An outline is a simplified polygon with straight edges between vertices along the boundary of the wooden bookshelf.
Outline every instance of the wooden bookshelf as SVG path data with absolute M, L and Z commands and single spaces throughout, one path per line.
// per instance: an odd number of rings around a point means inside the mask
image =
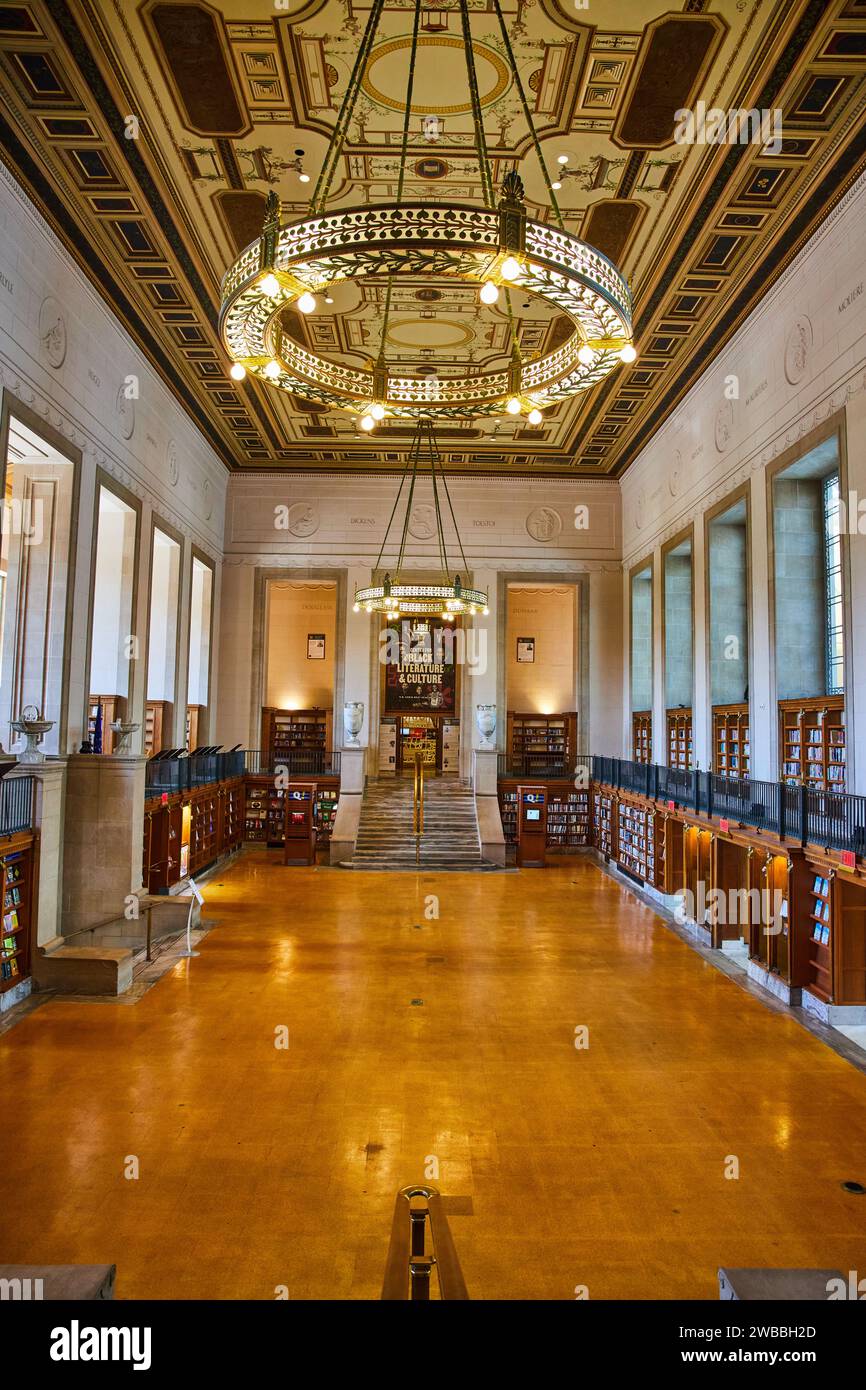
M 32 836 L 25 840 L 13 838 L 0 858 L 0 890 L 3 896 L 3 919 L 0 931 L 0 994 L 10 990 L 29 977 L 35 910 L 33 872 L 34 850 Z
M 165 745 L 165 738 L 171 726 L 171 717 L 172 707 L 170 703 L 165 701 L 147 701 L 145 711 L 144 740 L 144 755 L 150 757 L 162 750 Z
M 244 817 L 244 840 L 265 843 L 267 836 L 268 793 L 271 785 L 271 778 L 256 778 L 247 780 Z
M 841 1005 L 866 1005 L 866 884 L 840 872 L 832 880 L 835 922 L 831 925 L 831 941 L 835 934 L 834 965 L 834 1002 Z
M 661 837 L 656 825 L 660 818 L 653 809 L 620 800 L 618 808 L 618 844 L 616 857 L 619 866 L 640 880 L 653 886 L 664 881 L 664 866 L 663 831 Z
M 289 710 L 265 706 L 262 711 L 262 751 L 271 767 L 292 754 L 303 752 L 324 754 L 330 750 L 332 738 L 332 711 L 328 709 Z
M 566 712 L 549 715 L 512 712 L 507 713 L 506 737 L 509 754 L 514 761 L 541 754 L 546 758 L 560 758 L 566 763 L 576 752 L 577 712 Z
M 591 837 L 589 794 L 587 790 L 557 789 L 551 786 L 548 796 L 547 836 L 546 843 L 548 848 L 563 852 L 588 845 Z
M 809 977 L 805 983 L 810 992 L 826 1002 L 831 1002 L 833 995 L 833 970 L 832 951 L 834 931 L 832 916 L 832 876 L 816 872 L 812 879 L 808 918 L 811 924 L 809 935 Z
M 713 706 L 713 770 L 717 775 L 727 778 L 748 779 L 750 764 L 750 728 L 748 703 Z
M 814 790 L 842 792 L 846 791 L 846 745 L 844 697 L 836 696 L 805 700 L 787 700 L 779 702 L 780 744 L 780 780 L 789 784 L 805 785 Z
M 667 710 L 668 767 L 687 770 L 693 766 L 693 750 L 692 713 L 691 709 L 684 709 Z
M 547 847 L 559 853 L 568 853 L 591 843 L 591 820 L 589 791 L 575 789 L 573 782 L 548 782 Z M 505 783 L 500 782 L 498 792 L 500 815 L 506 845 L 515 845 L 517 840 L 518 794 L 517 789 L 520 779 L 514 779 Z
M 617 797 L 597 789 L 593 795 L 593 829 L 595 846 L 606 859 L 616 858 L 618 821 L 617 810 Z
M 223 789 L 223 816 L 221 848 L 223 852 L 230 852 L 238 848 L 244 840 L 245 801 L 244 782 L 239 778 L 238 781 L 226 784 Z
M 186 740 L 185 746 L 189 753 L 199 745 L 200 740 L 199 735 L 204 707 L 200 705 L 187 705 L 186 714 L 185 736 Z
M 321 788 L 317 787 L 314 799 L 313 814 L 314 825 L 316 830 L 317 844 L 329 845 L 339 798 L 339 788 Z
M 652 760 L 652 714 L 648 711 L 641 711 L 632 713 L 632 753 L 633 761 L 644 764 L 649 764 Z
M 505 789 L 500 785 L 499 792 L 499 806 L 504 838 L 507 845 L 516 845 L 517 835 L 518 795 L 515 783 L 513 787 Z
M 114 751 L 114 736 L 110 728 L 111 723 L 126 716 L 126 698 L 118 695 L 108 695 L 90 694 L 89 699 L 87 736 L 92 744 L 95 737 L 97 712 L 101 706 L 102 712 L 102 739 L 101 752 L 106 755 Z

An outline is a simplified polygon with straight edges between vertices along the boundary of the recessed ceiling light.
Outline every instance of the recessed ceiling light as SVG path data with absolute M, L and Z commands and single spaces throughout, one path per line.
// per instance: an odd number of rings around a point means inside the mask
M 299 181 L 306 184 L 310 182 L 310 176 L 303 172 L 299 174 Z
M 570 157 L 566 154 L 558 156 L 558 162 L 560 165 L 564 165 L 568 163 Z
M 562 186 L 561 182 L 557 181 L 553 181 L 551 187 L 555 190 L 559 190 Z

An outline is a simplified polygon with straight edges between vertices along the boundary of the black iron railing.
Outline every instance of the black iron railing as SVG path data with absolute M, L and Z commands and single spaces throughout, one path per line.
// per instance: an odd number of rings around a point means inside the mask
M 167 793 L 174 794 L 213 783 L 231 780 L 243 776 L 245 769 L 245 754 L 243 750 L 230 752 L 165 759 L 154 758 L 147 762 L 145 795 L 147 799 Z
M 265 775 L 274 775 L 282 771 L 292 777 L 309 775 L 332 776 L 340 776 L 341 754 L 339 750 L 294 750 L 278 755 L 268 755 L 256 750 L 245 750 L 245 771 L 250 774 Z
M 767 781 L 722 778 L 712 773 L 693 769 L 687 771 L 604 756 L 592 756 L 592 780 L 703 815 L 730 820 L 774 834 L 783 839 L 847 850 L 866 857 L 866 797 L 844 793 L 814 791 L 802 785 Z
M 7 775 L 0 785 L 0 836 L 7 836 L 32 829 L 34 820 L 34 794 L 35 780 L 32 775 L 14 776 Z

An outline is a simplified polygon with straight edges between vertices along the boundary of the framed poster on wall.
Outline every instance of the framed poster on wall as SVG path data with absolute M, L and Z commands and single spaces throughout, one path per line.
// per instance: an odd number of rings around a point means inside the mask
M 436 713 L 452 715 L 456 712 L 456 667 L 455 630 L 435 619 L 402 619 L 397 640 L 387 652 L 388 659 L 384 663 L 384 713 Z
M 534 637 L 517 637 L 517 663 L 534 663 L 535 657 L 535 641 Z
M 325 634 L 308 634 L 307 641 L 307 659 L 316 660 L 325 660 L 325 645 L 326 639 Z

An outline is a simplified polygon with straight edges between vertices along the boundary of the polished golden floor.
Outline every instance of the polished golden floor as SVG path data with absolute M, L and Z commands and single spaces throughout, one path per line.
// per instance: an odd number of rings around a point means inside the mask
M 716 1298 L 719 1265 L 863 1268 L 866 1200 L 840 1189 L 846 1178 L 866 1182 L 866 1077 L 790 1019 L 769 1009 L 701 959 L 632 896 L 582 856 L 541 873 L 423 876 L 283 868 L 262 850 L 249 853 L 205 887 L 209 915 L 219 921 L 195 961 L 181 961 L 135 1005 L 49 1001 L 0 1038 L 0 1162 L 4 1193 L 0 1261 L 117 1263 L 120 1298 L 271 1298 L 281 1284 L 293 1299 L 378 1297 L 396 1189 L 423 1178 L 431 1154 L 439 1161 L 441 1191 L 464 1200 L 450 1222 L 472 1297 L 569 1299 L 584 1285 L 592 1298 Z M 423 915 L 428 893 L 439 893 L 439 920 Z M 129 1155 L 140 1162 L 138 1181 L 123 1177 Z M 289 1028 L 289 1050 L 274 1047 L 279 1026 Z M 589 1049 L 573 1046 L 578 1027 L 589 1028 Z M 725 1179 L 731 1155 L 739 1160 L 739 1180 Z

